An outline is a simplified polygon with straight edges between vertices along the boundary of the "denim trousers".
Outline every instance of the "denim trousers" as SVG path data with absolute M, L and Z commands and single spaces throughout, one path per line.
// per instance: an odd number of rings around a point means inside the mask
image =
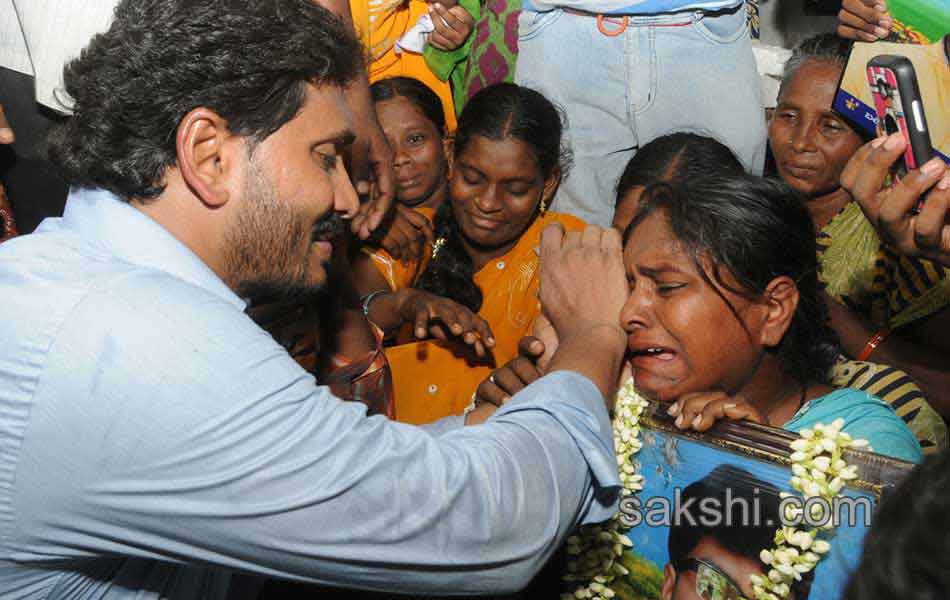
M 765 155 L 766 131 L 758 77 L 746 20 L 745 7 L 717 13 L 689 12 L 649 16 L 628 16 L 625 28 L 620 17 L 613 17 L 601 25 L 610 36 L 599 30 L 597 17 L 556 10 L 542 13 L 524 10 L 519 19 L 519 50 L 515 81 L 543 93 L 563 110 L 567 119 L 566 135 L 575 159 L 554 200 L 553 210 L 569 213 L 596 225 L 609 226 L 614 212 L 616 183 L 626 164 L 639 147 L 660 136 L 677 131 L 689 131 L 713 137 L 729 146 L 749 171 L 761 175 Z

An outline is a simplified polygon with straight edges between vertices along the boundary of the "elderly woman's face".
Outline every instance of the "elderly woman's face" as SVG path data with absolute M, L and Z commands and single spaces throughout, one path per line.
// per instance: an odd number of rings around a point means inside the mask
M 803 64 L 785 84 L 769 128 L 769 138 L 779 174 L 785 182 L 808 197 L 825 195 L 838 189 L 840 174 L 850 158 L 862 144 L 862 140 L 844 121 L 830 110 L 842 69 L 832 63 L 811 60 Z

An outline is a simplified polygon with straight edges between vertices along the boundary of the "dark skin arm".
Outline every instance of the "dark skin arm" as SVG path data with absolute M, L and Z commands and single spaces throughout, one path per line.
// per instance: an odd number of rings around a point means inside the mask
M 907 372 L 921 388 L 929 402 L 945 419 L 950 418 L 950 341 L 946 334 L 950 329 L 950 308 L 945 308 L 934 314 L 918 320 L 892 332 L 873 352 L 868 360 L 889 365 Z M 828 305 L 832 328 L 838 333 L 844 354 L 852 358 L 857 357 L 871 338 L 879 329 L 862 316 L 828 297 L 826 304 Z
M 453 339 L 461 341 L 473 350 L 477 358 L 485 358 L 494 344 L 494 339 L 489 325 L 484 319 L 463 306 L 451 300 L 414 288 L 406 288 L 393 292 L 388 292 L 375 296 L 369 306 L 369 319 L 384 331 L 387 337 L 394 334 L 405 324 L 411 324 L 416 339 L 424 339 L 430 337 L 445 341 Z

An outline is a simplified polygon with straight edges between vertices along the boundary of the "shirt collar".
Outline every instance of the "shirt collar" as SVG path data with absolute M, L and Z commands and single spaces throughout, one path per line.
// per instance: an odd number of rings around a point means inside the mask
M 88 243 L 99 246 L 122 261 L 162 271 L 206 290 L 212 293 L 243 311 L 246 305 L 218 276 L 211 268 L 164 227 L 111 192 L 102 189 L 73 187 L 70 191 L 61 223 L 63 227 L 74 230 Z

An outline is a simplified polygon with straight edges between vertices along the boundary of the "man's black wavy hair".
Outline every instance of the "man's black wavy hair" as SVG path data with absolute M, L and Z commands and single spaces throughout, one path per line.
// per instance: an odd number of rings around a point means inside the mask
M 74 101 L 74 115 L 50 135 L 50 156 L 72 185 L 106 188 L 127 200 L 151 200 L 163 192 L 165 171 L 176 164 L 176 131 L 181 119 L 198 106 L 210 109 L 226 120 L 230 131 L 259 143 L 299 113 L 305 99 L 306 84 L 344 86 L 356 77 L 364 65 L 360 43 L 337 16 L 307 0 L 123 0 L 117 8 L 109 31 L 94 37 L 78 58 L 67 65 L 64 71 L 66 90 Z

